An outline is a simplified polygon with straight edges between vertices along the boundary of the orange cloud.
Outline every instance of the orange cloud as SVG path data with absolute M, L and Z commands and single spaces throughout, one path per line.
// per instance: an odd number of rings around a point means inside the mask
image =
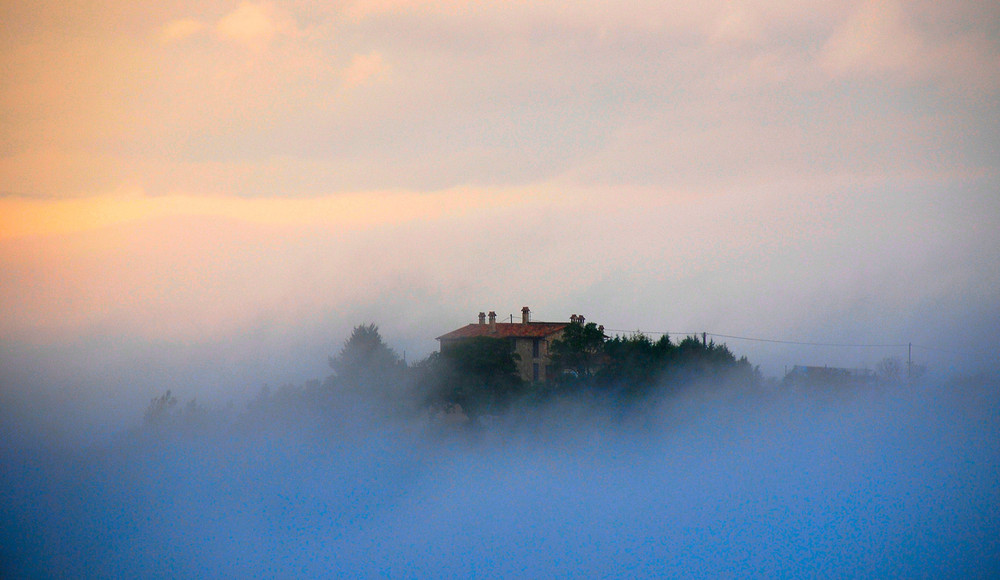
M 378 52 L 373 52 L 364 55 L 360 54 L 354 55 L 350 63 L 343 73 L 344 84 L 346 88 L 354 88 L 362 85 L 373 79 L 386 74 L 389 69 L 382 57 Z
M 453 247 L 451 232 L 456 226 L 475 229 L 483 216 L 517 212 L 527 204 L 543 207 L 549 198 L 534 188 L 530 193 L 458 189 L 429 194 L 392 191 L 298 199 L 247 199 L 230 196 L 173 195 L 154 197 L 135 191 L 72 199 L 34 199 L 0 196 L 0 265 L 8 283 L 0 285 L 0 303 L 10 306 L 0 317 L 0 335 L 39 338 L 70 335 L 98 326 L 155 337 L 182 340 L 234 332 L 260 313 L 293 319 L 303 311 L 320 311 L 331 299 L 347 301 L 369 295 L 391 273 L 412 268 L 431 239 L 431 247 Z M 423 270 L 437 268 L 436 262 L 419 266 Z
M 215 27 L 218 34 L 224 38 L 249 45 L 263 45 L 271 41 L 276 35 L 289 32 L 292 28 L 291 23 L 277 15 L 271 5 L 267 3 L 255 3 L 245 2 L 222 18 Z
M 823 49 L 822 61 L 824 66 L 836 74 L 858 71 L 873 73 L 911 68 L 924 59 L 923 44 L 915 32 L 905 25 L 902 6 L 895 0 L 873 0 L 862 5 L 839 29 L 835 30 Z
M 481 3 L 473 0 L 358 0 L 350 3 L 346 6 L 345 13 L 351 20 L 357 22 L 374 15 L 410 12 L 455 13 L 471 4 Z
M 194 216 L 215 217 L 268 226 L 296 228 L 320 224 L 337 226 L 346 229 L 357 229 L 410 221 L 432 220 L 465 213 L 480 208 L 506 207 L 519 202 L 524 194 L 507 192 L 475 191 L 463 188 L 432 194 L 404 192 L 368 192 L 299 199 L 279 198 L 261 198 L 249 199 L 230 196 L 192 196 L 188 195 L 146 196 L 139 192 L 117 193 L 74 199 L 36 199 L 12 196 L 0 199 L 0 239 L 64 234 L 86 231 L 121 224 L 174 216 Z
M 177 19 L 169 22 L 160 29 L 158 36 L 159 40 L 163 43 L 168 44 L 172 42 L 179 41 L 199 33 L 208 27 L 204 22 L 194 19 Z
M 710 37 L 712 41 L 716 42 L 737 44 L 757 41 L 764 35 L 764 27 L 759 15 L 746 7 L 734 4 L 727 6 L 714 25 L 711 30 Z

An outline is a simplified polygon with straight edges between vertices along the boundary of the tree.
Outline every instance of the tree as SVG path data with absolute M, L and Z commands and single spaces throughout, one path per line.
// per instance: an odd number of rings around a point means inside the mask
M 606 338 L 602 328 L 593 323 L 583 325 L 578 322 L 572 322 L 564 328 L 562 336 L 551 344 L 549 350 L 552 363 L 557 372 L 568 372 L 582 379 L 592 376 L 596 371 L 602 361 L 604 355 Z
M 887 383 L 893 383 L 898 382 L 902 379 L 903 373 L 903 363 L 898 357 L 886 357 L 881 360 L 876 367 L 877 374 L 880 380 Z
M 426 387 L 431 393 L 431 399 L 439 404 L 450 405 L 460 405 L 465 412 L 473 414 L 490 413 L 505 406 L 522 393 L 524 385 L 518 374 L 516 363 L 520 356 L 511 350 L 510 343 L 504 340 L 488 337 L 474 337 L 452 345 L 439 354 L 432 355 L 421 367 Z
M 144 414 L 144 422 L 147 426 L 163 424 L 170 416 L 170 412 L 177 404 L 177 399 L 172 395 L 170 390 L 167 390 L 162 396 L 152 398 L 150 404 L 147 408 Z
M 598 375 L 606 386 L 622 389 L 627 392 L 638 392 L 653 387 L 667 364 L 670 355 L 675 347 L 671 342 L 668 335 L 664 335 L 655 342 L 640 332 L 628 337 L 616 337 L 606 342 L 604 346 L 607 362 Z
M 725 344 L 716 344 L 713 340 L 706 344 L 695 337 L 689 336 L 682 340 L 672 352 L 669 360 L 671 380 L 705 379 L 735 381 L 747 384 L 759 384 L 761 379 L 760 372 L 744 357 L 737 359 Z
M 383 385 L 401 379 L 405 365 L 396 353 L 383 340 L 376 325 L 368 324 L 355 327 L 337 357 L 329 357 L 328 362 L 341 382 L 356 386 Z

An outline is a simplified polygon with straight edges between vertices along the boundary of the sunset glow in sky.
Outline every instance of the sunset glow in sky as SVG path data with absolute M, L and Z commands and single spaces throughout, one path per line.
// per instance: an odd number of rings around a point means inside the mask
M 133 392 L 140 401 L 183 378 L 191 392 L 246 389 L 318 376 L 355 323 L 376 322 L 392 345 L 415 361 L 437 348 L 433 338 L 474 320 L 480 309 L 514 314 L 527 304 L 540 320 L 565 320 L 574 312 L 621 331 L 707 332 L 792 341 L 923 345 L 918 361 L 943 371 L 969 372 L 995 362 L 1000 313 L 1000 5 L 972 1 L 550 2 L 440 0 L 59 2 L 44 0 L 0 5 L 0 341 L 5 392 L 18 392 L 32 376 L 66 391 Z M 794 364 L 869 366 L 904 349 L 821 349 L 728 341 L 771 376 Z

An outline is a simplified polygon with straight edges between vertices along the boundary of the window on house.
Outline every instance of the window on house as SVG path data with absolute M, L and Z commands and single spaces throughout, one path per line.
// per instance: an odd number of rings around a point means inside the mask
M 540 367 L 538 363 L 534 363 L 533 366 L 533 381 L 539 381 L 540 375 Z
M 540 349 L 540 339 L 534 338 L 532 345 L 532 355 L 535 359 L 539 357 Z

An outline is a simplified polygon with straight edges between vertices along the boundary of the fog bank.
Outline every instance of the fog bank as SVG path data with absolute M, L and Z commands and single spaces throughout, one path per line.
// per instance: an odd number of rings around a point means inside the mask
M 1000 569 L 1000 518 L 997 514 L 1000 447 L 996 441 L 1000 403 L 996 381 L 969 380 L 944 384 L 839 390 L 756 391 L 734 388 L 695 388 L 628 412 L 599 401 L 574 400 L 521 411 L 475 426 L 449 425 L 424 418 L 400 420 L 385 417 L 356 397 L 332 394 L 332 408 L 284 406 L 284 413 L 244 414 L 234 423 L 222 411 L 190 429 L 136 429 L 108 444 L 82 448 L 4 443 L 1 503 L 4 576 L 17 577 L 314 577 L 318 576 L 459 577 L 986 577 Z

